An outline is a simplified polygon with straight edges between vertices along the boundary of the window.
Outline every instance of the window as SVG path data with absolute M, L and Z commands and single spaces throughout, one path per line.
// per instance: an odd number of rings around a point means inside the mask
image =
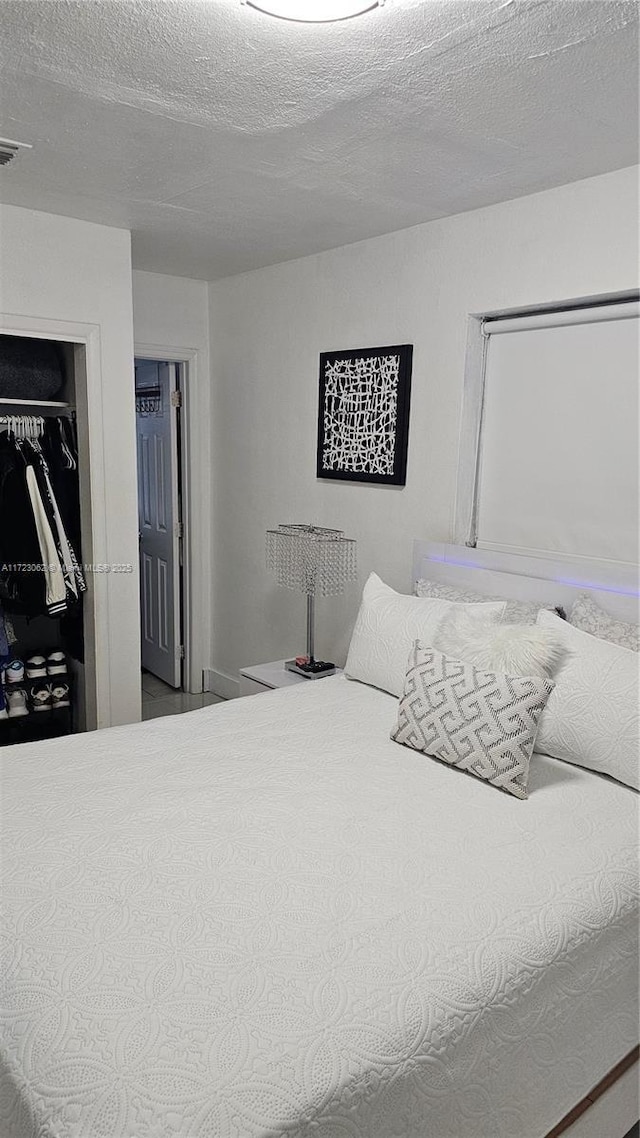
M 609 303 L 552 312 L 477 320 L 476 368 L 468 366 L 456 516 L 456 540 L 487 548 L 545 553 L 556 553 L 634 563 L 638 560 L 638 426 L 639 326 L 640 304 L 636 301 Z

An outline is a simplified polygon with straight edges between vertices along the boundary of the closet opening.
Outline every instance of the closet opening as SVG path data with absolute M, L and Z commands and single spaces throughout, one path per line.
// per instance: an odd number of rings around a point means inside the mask
M 139 535 L 141 643 L 141 678 L 143 718 L 151 718 L 183 709 L 185 643 L 185 531 L 183 483 L 184 427 L 182 412 L 185 372 L 184 363 L 135 357 L 135 385 Z
M 86 345 L 72 341 L 2 333 L 0 337 L 0 746 L 36 740 L 94 728 L 96 720 L 94 601 L 91 559 L 91 510 L 86 399 Z

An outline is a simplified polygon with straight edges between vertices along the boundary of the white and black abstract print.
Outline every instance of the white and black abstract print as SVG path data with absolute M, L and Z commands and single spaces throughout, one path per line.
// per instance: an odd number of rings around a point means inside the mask
M 355 350 L 323 354 L 321 358 L 317 469 L 318 477 L 400 484 L 405 482 L 411 360 L 412 345 Z
M 325 382 L 323 465 L 328 469 L 339 469 L 386 475 L 391 475 L 394 466 L 398 392 L 399 355 L 348 360 L 337 360 L 327 365 Z

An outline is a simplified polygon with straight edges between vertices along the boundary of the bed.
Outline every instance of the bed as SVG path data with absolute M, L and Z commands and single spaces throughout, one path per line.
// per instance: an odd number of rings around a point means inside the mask
M 637 794 L 625 785 L 544 755 L 534 756 L 526 804 L 390 740 L 398 700 L 375 688 L 338 676 L 161 720 L 6 750 L 2 757 L 4 919 L 0 1133 L 3 1138 L 489 1138 L 544 1138 L 637 1044 Z

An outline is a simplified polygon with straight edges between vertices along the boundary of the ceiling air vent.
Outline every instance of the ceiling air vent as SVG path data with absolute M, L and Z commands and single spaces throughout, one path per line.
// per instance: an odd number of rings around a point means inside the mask
M 20 149 L 32 149 L 31 144 L 21 142 L 7 139 L 0 138 L 0 166 L 4 166 L 11 162 Z

